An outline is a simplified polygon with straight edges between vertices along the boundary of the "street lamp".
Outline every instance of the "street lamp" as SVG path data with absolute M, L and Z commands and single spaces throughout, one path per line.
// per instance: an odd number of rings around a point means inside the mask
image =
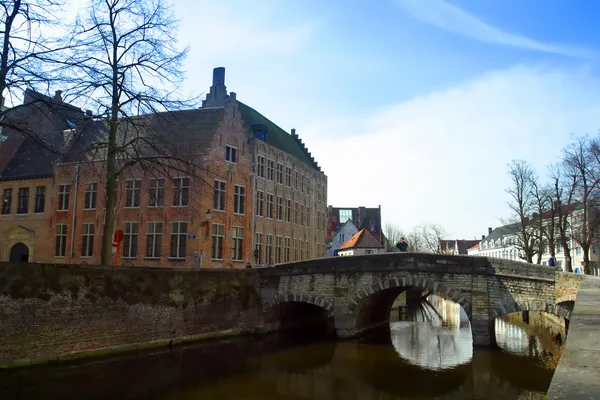
M 205 221 L 201 222 L 200 226 L 206 226 L 211 218 L 212 215 L 210 209 L 208 209 L 205 215 Z

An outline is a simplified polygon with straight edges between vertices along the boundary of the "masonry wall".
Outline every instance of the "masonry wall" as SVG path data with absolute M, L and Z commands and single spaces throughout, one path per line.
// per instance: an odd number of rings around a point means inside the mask
M 11 265 L 3 263 L 0 269 L 0 365 L 58 359 L 74 352 L 98 350 L 118 346 L 128 349 L 157 340 L 164 345 L 170 340 L 180 341 L 186 338 L 253 331 L 260 326 L 262 313 L 257 274 L 252 271 L 197 270 L 141 267 L 131 268 L 93 267 L 43 264 Z

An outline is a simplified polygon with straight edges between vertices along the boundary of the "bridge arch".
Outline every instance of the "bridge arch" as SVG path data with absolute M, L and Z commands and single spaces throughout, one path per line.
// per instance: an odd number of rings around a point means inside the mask
M 570 319 L 572 310 L 560 304 L 555 304 L 537 300 L 531 300 L 533 301 L 515 302 L 506 302 L 496 305 L 490 312 L 490 316 L 495 319 L 511 313 L 524 311 L 543 312 L 561 317 L 567 320 Z
M 311 327 L 310 331 L 331 332 L 334 328 L 334 310 L 333 305 L 318 296 L 292 293 L 284 293 L 278 295 L 264 303 L 263 308 L 263 315 L 266 331 L 291 331 L 304 332 L 304 328 Z
M 274 297 L 265 301 L 263 309 L 266 311 L 271 308 L 278 305 L 286 303 L 305 303 L 320 307 L 326 310 L 328 317 L 333 317 L 334 313 L 334 308 L 332 304 L 328 301 L 324 299 L 319 296 L 307 294 L 286 293 L 282 293 L 277 295 Z

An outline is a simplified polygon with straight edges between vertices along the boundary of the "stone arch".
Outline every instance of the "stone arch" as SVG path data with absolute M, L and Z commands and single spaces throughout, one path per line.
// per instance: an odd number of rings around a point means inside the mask
M 558 304 L 554 304 L 539 300 L 531 300 L 533 301 L 517 302 L 508 302 L 501 304 L 497 304 L 490 312 L 490 316 L 494 319 L 515 312 L 529 311 L 538 312 L 545 312 L 569 320 L 571 316 L 571 310 L 568 309 Z
M 28 257 L 29 261 L 33 260 L 35 245 L 35 232 L 32 230 L 23 226 L 16 226 L 5 231 L 0 238 L 0 246 L 2 246 L 3 261 L 9 261 L 11 249 L 18 243 L 23 243 L 28 249 Z
M 283 303 L 295 302 L 311 304 L 317 306 L 326 310 L 329 317 L 333 317 L 334 313 L 334 308 L 332 304 L 328 301 L 318 296 L 303 294 L 287 293 L 283 293 L 285 294 L 280 294 L 271 299 L 264 301 L 263 309 L 267 309 Z
M 559 297 L 556 299 L 556 303 L 557 305 L 561 303 L 570 302 L 574 302 L 576 299 L 576 294 L 569 294 Z
M 18 242 L 11 247 L 9 257 L 9 262 L 14 263 L 29 262 L 29 250 L 28 246 L 21 242 Z
M 408 287 L 417 287 L 431 290 L 441 294 L 451 299 L 455 302 L 461 305 L 471 320 L 471 307 L 470 300 L 464 297 L 459 291 L 450 288 L 443 283 L 439 283 L 431 279 L 425 278 L 419 278 L 412 276 L 404 276 L 384 280 L 357 291 L 350 301 L 350 312 L 354 313 L 357 307 L 362 300 L 371 295 L 381 291 L 393 288 Z

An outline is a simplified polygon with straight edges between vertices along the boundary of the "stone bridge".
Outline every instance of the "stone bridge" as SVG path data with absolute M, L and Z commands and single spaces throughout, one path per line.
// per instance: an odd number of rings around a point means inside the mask
M 495 318 L 516 311 L 543 311 L 569 319 L 582 276 L 557 272 L 550 267 L 479 257 L 400 253 L 376 255 L 328 258 L 280 265 L 270 268 L 217 270 L 189 268 L 123 267 L 0 263 L 0 366 L 14 366 L 216 337 L 269 331 L 309 322 L 329 322 L 339 337 L 351 337 L 388 321 L 391 306 L 398 294 L 411 287 L 436 292 L 459 303 L 470 318 L 475 346 L 493 344 Z
M 582 277 L 577 275 L 558 272 L 549 267 L 507 260 L 482 257 L 402 253 L 388 253 L 376 255 L 330 258 L 278 265 L 274 268 L 261 271 L 261 297 L 271 306 L 293 303 L 308 303 L 325 310 L 333 320 L 338 337 L 351 337 L 388 321 L 391 305 L 400 293 L 411 287 L 426 289 L 453 300 L 463 307 L 471 322 L 474 345 L 489 345 L 494 338 L 493 325 L 495 318 L 517 311 L 542 311 L 569 319 L 575 297 Z

